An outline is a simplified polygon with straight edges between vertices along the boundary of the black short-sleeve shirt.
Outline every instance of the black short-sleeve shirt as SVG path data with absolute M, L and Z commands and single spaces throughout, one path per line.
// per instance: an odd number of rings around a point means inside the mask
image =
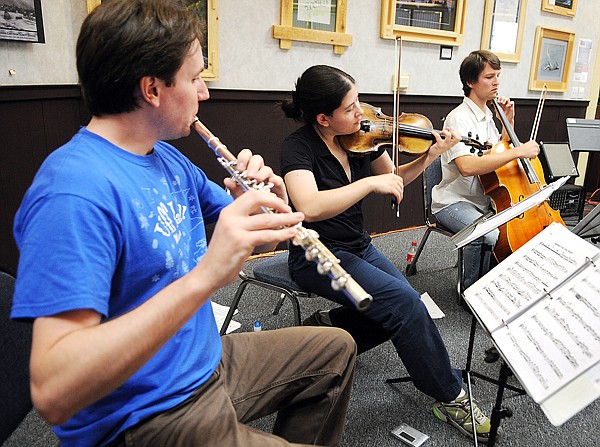
M 334 189 L 350 184 L 342 166 L 326 146 L 312 126 L 305 125 L 294 132 L 284 140 L 280 156 L 281 172 L 282 177 L 295 170 L 307 170 L 313 172 L 319 191 Z M 331 250 L 341 249 L 347 251 L 362 251 L 372 240 L 363 226 L 362 201 L 359 201 L 335 217 L 316 222 L 304 222 L 302 226 L 318 231 L 321 242 Z M 361 157 L 349 157 L 352 182 L 356 181 L 371 175 L 370 163 L 381 155 L 385 149 L 380 150 Z M 290 245 L 290 257 L 296 259 L 303 255 L 303 248 Z M 295 209 L 293 202 L 291 206 Z

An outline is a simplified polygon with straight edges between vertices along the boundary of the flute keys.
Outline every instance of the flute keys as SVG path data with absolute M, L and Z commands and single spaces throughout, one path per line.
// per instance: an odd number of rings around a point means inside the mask
M 316 259 L 317 258 L 319 254 L 319 250 L 315 247 L 311 248 L 307 248 L 305 252 L 305 257 L 308 261 L 312 261 Z M 319 263 L 318 268 L 322 267 Z M 322 274 L 320 271 L 318 272 Z
M 338 278 L 331 281 L 331 286 L 333 290 L 338 291 L 339 291 L 345 288 L 346 284 L 347 284 L 348 278 L 347 276 L 342 276 Z
M 324 261 L 326 262 L 320 263 L 317 266 L 317 270 L 319 274 L 324 275 L 328 274 L 331 270 L 333 264 L 329 261 Z

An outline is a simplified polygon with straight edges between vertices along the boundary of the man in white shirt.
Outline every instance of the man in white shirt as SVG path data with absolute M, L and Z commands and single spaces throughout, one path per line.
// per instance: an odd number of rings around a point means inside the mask
M 442 181 L 432 189 L 432 210 L 438 222 L 452 231 L 458 232 L 492 209 L 491 199 L 484 192 L 478 176 L 490 173 L 516 159 L 525 158 L 534 159 L 539 153 L 539 147 L 535 141 L 530 141 L 520 146 L 499 152 L 485 151 L 481 158 L 471 151 L 469 146 L 459 143 L 441 155 L 442 167 Z M 449 113 L 443 125 L 464 135 L 470 132 L 484 142 L 499 143 L 501 136 L 493 120 L 493 115 L 487 104 L 495 98 L 512 126 L 514 126 L 515 107 L 508 97 L 498 97 L 499 79 L 501 68 L 499 58 L 489 51 L 479 50 L 471 52 L 463 61 L 459 71 L 465 97 L 462 103 Z M 490 265 L 491 253 L 498 239 L 499 230 L 495 229 L 464 247 L 464 264 L 463 291 L 489 271 Z M 506 133 L 503 129 L 502 138 L 507 139 Z

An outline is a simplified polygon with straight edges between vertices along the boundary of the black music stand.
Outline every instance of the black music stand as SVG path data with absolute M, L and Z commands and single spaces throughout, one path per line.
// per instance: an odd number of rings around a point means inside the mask
M 566 122 L 567 130 L 571 152 L 593 152 L 600 151 L 600 120 L 592 119 L 566 118 Z
M 497 385 L 498 387 L 495 403 L 490 418 L 490 433 L 487 444 L 488 447 L 494 447 L 500 423 L 502 418 L 512 417 L 512 410 L 508 408 L 503 408 L 502 403 L 505 389 L 513 391 L 520 395 L 526 395 L 525 390 L 508 384 L 507 381 L 510 374 L 510 370 L 505 361 L 500 359 L 501 366 L 498 379 L 493 378 L 471 370 L 472 354 L 473 354 L 475 333 L 478 322 L 474 312 L 471 310 L 473 314 L 470 331 L 469 342 L 466 365 L 463 371 L 463 379 L 466 383 L 471 401 L 471 420 L 474 420 L 472 396 L 472 391 L 471 376 L 476 377 L 493 384 Z M 478 446 L 477 436 L 474 436 L 474 446 Z
M 502 408 L 502 404 L 505 388 L 514 391 L 521 395 L 527 394 L 524 389 L 507 384 L 507 379 L 511 371 L 502 358 L 498 380 L 471 370 L 472 353 L 474 348 L 474 337 L 478 321 L 476 312 L 468 304 L 473 315 L 470 333 L 466 365 L 463 371 L 463 380 L 466 381 L 470 399 L 472 421 L 474 420 L 473 401 L 471 376 L 479 378 L 498 386 L 495 404 L 490 418 L 491 426 L 487 446 L 492 447 L 494 446 L 501 419 L 512 416 L 512 410 Z M 565 176 L 546 186 L 529 197 L 493 216 L 485 215 L 451 237 L 457 248 L 463 247 L 469 243 L 521 214 L 548 199 L 551 194 L 566 183 L 569 177 Z M 478 447 L 478 440 L 474 432 L 474 445 Z
M 593 243 L 600 242 L 600 205 L 597 205 L 594 209 L 573 228 L 572 232 L 580 237 L 585 239 L 590 238 Z

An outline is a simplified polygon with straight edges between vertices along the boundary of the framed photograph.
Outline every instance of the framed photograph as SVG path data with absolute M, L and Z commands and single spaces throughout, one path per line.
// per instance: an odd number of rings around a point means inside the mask
M 497 55 L 501 61 L 515 63 L 520 62 L 520 59 L 527 6 L 527 0 L 485 0 L 484 17 L 481 44 L 481 49 L 487 50 L 491 51 Z
M 45 43 L 45 39 L 42 15 L 41 0 L 1 0 L 0 5 L 0 39 L 38 43 Z
M 203 41 L 201 43 L 204 55 L 205 63 L 205 69 L 202 73 L 202 78 L 207 81 L 214 81 L 218 80 L 218 0 L 185 0 L 187 7 L 198 15 L 203 25 L 202 26 Z
M 548 87 L 548 91 L 566 91 L 574 44 L 575 34 L 570 32 L 538 26 L 536 32 L 532 62 L 530 73 L 529 86 L 529 90 L 542 90 L 545 83 Z
M 218 78 L 218 0 L 185 0 L 186 7 L 195 12 L 201 20 L 202 26 L 203 41 L 201 43 L 204 55 L 205 65 L 205 69 L 202 73 L 202 78 L 207 81 L 216 81 Z M 101 0 L 86 0 L 88 13 L 103 2 Z M 104 0 L 105 3 L 111 0 Z
M 577 3 L 577 0 L 542 0 L 541 7 L 542 10 L 545 11 L 570 17 L 574 17 Z
M 281 0 L 280 25 L 272 25 L 272 37 L 280 40 L 280 49 L 291 49 L 293 40 L 300 41 L 327 44 L 333 44 L 334 54 L 343 54 L 348 46 L 352 46 L 352 36 L 346 33 L 347 0 Z
M 382 0 L 381 19 L 381 38 L 394 39 L 401 36 L 403 40 L 455 46 L 463 44 L 466 9 L 466 0 Z

